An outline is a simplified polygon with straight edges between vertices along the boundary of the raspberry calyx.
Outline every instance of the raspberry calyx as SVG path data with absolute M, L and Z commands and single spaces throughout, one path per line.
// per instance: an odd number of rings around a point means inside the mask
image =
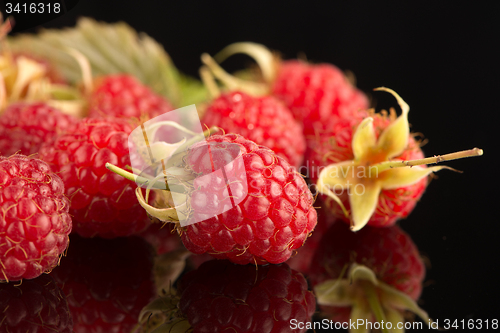
M 250 56 L 257 64 L 260 70 L 263 82 L 264 83 L 253 82 L 246 80 L 238 79 L 233 77 L 231 83 L 237 85 L 246 92 L 251 93 L 252 89 L 263 94 L 268 94 L 272 92 L 271 84 L 275 81 L 278 76 L 279 65 L 281 60 L 278 54 L 271 52 L 268 48 L 261 44 L 250 42 L 238 42 L 229 45 L 215 55 L 213 60 L 205 55 L 202 55 L 202 61 L 209 67 L 213 68 L 218 73 L 213 73 L 219 78 L 221 69 L 215 61 L 220 63 L 229 57 L 235 54 L 244 54 Z
M 261 96 L 268 95 L 270 91 L 269 85 L 267 83 L 257 82 L 241 79 L 228 73 L 218 65 L 216 61 L 211 56 L 204 52 L 201 57 L 202 62 L 207 66 L 201 68 L 201 75 L 205 84 L 214 98 L 218 96 L 218 92 L 212 88 L 215 86 L 211 83 L 212 79 L 207 80 L 208 76 L 207 73 L 210 73 L 223 83 L 229 90 L 236 91 L 236 90 L 247 93 L 253 96 Z
M 61 83 L 61 80 L 58 74 L 54 72 L 49 63 L 44 60 L 40 60 L 30 54 L 18 53 L 14 53 L 9 49 L 5 49 L 0 54 L 0 110 L 4 109 L 7 105 L 21 100 L 43 102 L 68 114 L 75 116 L 80 116 L 84 110 L 85 102 L 78 90 L 74 88 Z M 0 13 L 0 39 L 3 39 L 11 30 L 14 23 L 11 17 L 7 18 L 4 22 Z
M 188 170 L 186 170 L 184 160 L 187 153 L 187 149 L 194 144 L 218 131 L 218 128 L 214 126 L 199 135 L 194 136 L 188 140 L 184 139 L 176 143 L 171 144 L 164 142 L 157 142 L 151 143 L 146 140 L 146 146 L 138 144 L 140 138 L 132 138 L 138 150 L 144 150 L 140 154 L 145 160 L 147 166 L 149 166 L 146 171 L 153 172 L 153 176 L 148 174 L 142 170 L 136 170 L 132 173 L 122 169 L 110 163 L 106 163 L 106 168 L 111 171 L 127 179 L 135 182 L 140 186 L 136 188 L 135 194 L 140 204 L 147 212 L 151 216 L 163 222 L 173 222 L 177 224 L 181 218 L 177 214 L 188 215 L 188 202 L 192 188 L 188 183 L 196 177 Z M 163 126 L 175 127 L 182 130 L 187 130 L 180 125 L 169 121 L 155 123 L 147 128 L 142 125 L 146 137 L 154 137 L 155 132 Z M 154 206 L 149 204 L 149 194 L 153 188 L 156 194 Z M 144 196 L 141 186 L 146 188 L 146 195 Z M 184 203 L 180 205 L 175 205 L 180 202 Z M 172 199 L 174 195 L 176 200 Z
M 402 114 L 397 118 L 377 137 L 373 122 L 373 118 L 367 117 L 359 124 L 352 138 L 352 148 L 354 159 L 328 165 L 320 173 L 316 184 L 318 191 L 337 202 L 342 209 L 346 217 L 350 216 L 352 231 L 358 231 L 366 225 L 375 211 L 382 190 L 396 189 L 414 184 L 432 173 L 444 169 L 455 170 L 446 166 L 423 167 L 424 165 L 437 163 L 450 160 L 482 155 L 483 151 L 477 148 L 445 155 L 415 160 L 398 160 L 397 157 L 403 153 L 408 146 L 410 130 L 408 120 L 409 106 L 398 94 L 389 88 L 382 87 L 374 90 L 390 92 L 396 99 L 402 110 Z M 337 194 L 339 190 L 348 194 L 351 214 L 347 210 Z

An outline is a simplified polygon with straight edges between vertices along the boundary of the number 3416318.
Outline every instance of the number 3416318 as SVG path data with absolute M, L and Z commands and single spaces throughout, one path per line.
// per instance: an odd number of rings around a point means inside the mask
M 445 330 L 454 329 L 493 329 L 495 330 L 499 328 L 499 320 L 497 319 L 488 320 L 478 319 L 459 320 L 455 319 L 456 320 L 445 319 L 443 327 Z
M 33 3 L 11 3 L 7 2 L 5 5 L 5 10 L 7 14 L 13 14 L 17 13 L 22 14 L 29 14 L 27 13 L 36 14 L 44 14 L 42 13 L 50 14 L 54 13 L 56 14 L 61 12 L 61 3 Z

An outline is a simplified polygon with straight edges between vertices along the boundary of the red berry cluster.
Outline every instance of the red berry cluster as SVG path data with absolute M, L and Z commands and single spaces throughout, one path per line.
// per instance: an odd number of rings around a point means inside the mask
M 137 123 L 135 118 L 154 117 L 172 109 L 170 103 L 130 75 L 113 75 L 95 80 L 93 92 L 86 97 L 87 111 L 92 117 L 77 118 L 64 112 L 45 101 L 32 102 L 24 101 L 8 105 L 0 114 L 0 172 L 0 280 L 10 282 L 0 289 L 0 308 L 4 315 L 0 321 L 0 331 L 86 331 L 129 331 L 136 325 L 139 312 L 154 296 L 151 249 L 143 240 L 123 239 L 115 244 L 107 243 L 99 237 L 112 238 L 136 234 L 151 225 L 146 213 L 140 206 L 134 192 L 137 185 L 109 171 L 104 165 L 109 162 L 124 168 L 130 165 L 128 136 Z M 40 274 L 50 273 L 69 251 L 69 256 L 62 260 L 63 266 L 54 270 L 52 274 L 65 293 L 58 288 L 51 277 Z M 71 246 L 68 250 L 70 231 L 86 237 L 95 237 L 93 243 L 86 243 L 76 235 L 71 235 Z M 104 268 L 116 275 L 103 277 L 102 273 Z M 35 279 L 22 282 L 21 290 L 13 281 Z M 116 251 L 117 255 L 111 256 L 102 252 Z M 69 295 L 70 313 L 65 294 Z M 78 252 L 80 259 L 74 259 Z M 137 265 L 133 266 L 135 256 Z
M 237 43 L 220 52 L 218 60 L 236 53 L 246 53 L 255 57 L 262 71 L 251 82 L 227 74 L 209 55 L 202 55 L 201 76 L 211 96 L 199 109 L 201 125 L 208 127 L 204 137 L 195 133 L 188 140 L 183 133 L 193 133 L 193 127 L 179 123 L 185 118 L 175 113 L 150 127 L 147 121 L 173 111 L 172 103 L 130 74 L 112 74 L 85 81 L 83 89 L 65 83 L 46 60 L 0 53 L 1 63 L 12 67 L 0 86 L 0 278 L 4 282 L 31 279 L 19 289 L 10 282 L 0 289 L 0 331 L 37 331 L 148 332 L 156 330 L 202 332 L 303 332 L 312 327 L 311 318 L 318 302 L 322 314 L 340 323 L 361 318 L 373 323 L 404 321 L 404 310 L 410 310 L 429 323 L 428 315 L 415 304 L 421 292 L 425 269 L 415 244 L 395 223 L 410 214 L 428 185 L 428 175 L 446 167 L 426 165 L 483 153 L 478 149 L 425 159 L 418 140 L 409 132 L 409 107 L 397 93 L 387 88 L 376 88 L 394 95 L 402 113 L 369 110 L 368 99 L 339 68 L 329 64 L 311 64 L 304 61 L 277 59 L 270 51 L 254 43 Z M 140 153 L 147 170 L 134 169 L 129 148 Z M 61 93 L 82 97 L 71 105 L 51 98 Z M 146 146 L 137 146 L 134 129 L 139 129 Z M 185 259 L 189 253 L 211 257 L 199 257 L 186 266 Z M 162 297 L 143 307 L 155 297 L 155 281 Z M 82 55 L 71 49 L 79 62 L 86 66 Z M 175 282 L 180 274 L 205 261 Z M 303 273 L 308 277 L 315 293 L 311 293 Z M 150 142 L 147 135 L 153 131 L 157 142 Z M 150 221 L 172 223 L 163 227 Z M 54 285 L 53 276 L 65 295 Z
M 95 90 L 87 99 L 93 118 L 78 119 L 65 113 L 45 102 L 21 102 L 10 104 L 2 111 L 0 118 L 0 152 L 4 157 L 0 157 L 0 196 L 1 200 L 0 231 L 0 279 L 8 281 L 35 277 L 50 270 L 57 265 L 68 244 L 68 235 L 71 230 L 87 237 L 99 236 L 109 238 L 134 234 L 144 230 L 149 224 L 149 219 L 135 198 L 135 184 L 107 170 L 105 164 L 110 162 L 125 168 L 130 163 L 127 138 L 134 126 L 121 106 L 125 103 L 129 106 L 127 113 L 135 106 L 134 116 L 153 116 L 171 110 L 171 104 L 130 75 L 116 75 L 95 80 Z M 96 107 L 105 112 L 106 118 L 95 117 Z M 38 154 L 38 159 L 21 155 Z

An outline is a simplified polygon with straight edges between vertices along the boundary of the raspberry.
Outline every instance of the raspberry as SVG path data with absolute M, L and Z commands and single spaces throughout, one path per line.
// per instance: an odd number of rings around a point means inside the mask
M 333 65 L 325 63 L 319 64 L 310 64 L 303 61 L 293 60 L 283 61 L 264 46 L 256 43 L 245 42 L 231 44 L 218 53 L 215 57 L 219 62 L 236 53 L 246 54 L 255 59 L 260 68 L 264 82 L 250 82 L 228 77 L 227 73 L 221 73 L 221 69 L 214 66 L 206 55 L 202 55 L 202 60 L 208 67 L 215 68 L 214 73 L 218 79 L 228 81 L 231 87 L 237 86 L 248 91 L 259 93 L 269 93 L 282 100 L 298 122 L 303 123 L 303 130 L 307 141 L 315 139 L 317 132 L 323 130 L 325 124 L 333 117 L 345 117 L 356 111 L 366 109 L 369 104 L 366 95 L 352 85 L 342 71 Z
M 331 124 L 328 130 L 322 133 L 313 150 L 308 154 L 309 176 L 317 185 L 318 191 L 325 195 L 326 202 L 332 209 L 333 213 L 346 220 L 350 220 L 352 231 L 359 230 L 367 224 L 374 226 L 391 226 L 400 218 L 408 216 L 425 190 L 428 175 L 447 167 L 443 166 L 426 167 L 426 164 L 471 156 L 482 156 L 482 150 L 476 148 L 471 150 L 425 159 L 418 144 L 410 133 L 408 119 L 409 106 L 393 90 L 386 88 L 379 88 L 375 90 L 387 91 L 395 96 L 402 110 L 402 114 L 396 118 L 394 109 L 389 115 L 385 112 L 364 118 L 365 112 L 355 113 L 350 117 L 343 118 Z
M 202 119 L 202 123 L 211 126 L 217 126 L 225 130 L 226 132 L 239 134 L 258 144 L 271 148 L 276 154 L 285 158 L 292 166 L 299 167 L 302 162 L 305 149 L 305 141 L 300 124 L 296 122 L 288 109 L 279 101 L 271 96 L 259 97 L 253 97 L 245 93 L 239 92 L 232 92 L 220 96 L 211 102 L 207 108 Z
M 350 316 L 356 313 L 360 318 L 370 321 L 375 319 L 374 314 L 376 310 L 368 303 L 372 301 L 381 302 L 381 307 L 387 318 L 399 318 L 395 321 L 404 322 L 402 310 L 410 309 L 423 318 L 427 322 L 425 312 L 417 307 L 415 302 L 420 296 L 425 272 L 425 268 L 417 249 L 410 237 L 397 226 L 382 228 L 367 227 L 355 233 L 351 232 L 344 223 L 335 223 L 327 231 L 322 238 L 313 260 L 315 264 L 311 266 L 309 278 L 314 287 L 321 309 L 330 319 L 340 322 L 347 322 L 358 319 Z M 373 274 L 375 281 L 361 278 L 354 273 L 353 267 L 360 269 L 366 274 Z M 377 299 L 371 299 L 370 292 L 373 287 Z M 331 287 L 337 282 L 336 288 Z
M 363 120 L 364 113 L 359 113 L 356 117 L 346 120 L 338 121 L 335 126 L 331 126 L 331 131 L 323 133 L 314 149 L 310 151 L 307 158 L 310 164 L 310 170 L 318 170 L 324 166 L 354 159 L 352 144 L 352 138 L 357 127 Z M 426 189 L 428 182 L 426 176 L 414 184 L 393 189 L 383 189 L 379 196 L 376 208 L 366 225 L 374 226 L 388 226 L 392 225 L 401 218 L 406 218 L 414 208 Z M 412 160 L 424 158 L 424 154 L 412 135 L 408 139 L 408 144 L 404 151 L 397 158 L 401 160 Z M 373 123 L 377 137 L 396 119 L 378 113 L 373 115 Z M 323 196 L 325 204 L 334 215 L 348 222 L 350 218 L 344 214 L 341 207 L 331 197 Z M 348 192 L 344 191 L 338 196 L 347 211 L 351 211 Z M 319 174 L 311 172 L 311 181 L 317 181 Z
M 66 194 L 71 200 L 71 207 L 70 212 L 73 217 L 74 231 L 85 237 L 92 237 L 98 235 L 105 238 L 109 238 L 130 235 L 144 230 L 149 224 L 149 220 L 137 201 L 134 193 L 136 185 L 132 182 L 122 178 L 107 170 L 105 166 L 106 161 L 125 167 L 130 164 L 130 160 L 127 140 L 132 128 L 125 120 L 117 119 L 97 119 L 87 118 L 80 121 L 73 132 L 59 136 L 53 144 L 44 145 L 40 152 L 40 157 L 49 163 L 53 169 L 59 173 L 64 182 L 66 189 Z
M 54 140 L 57 135 L 63 132 L 70 131 L 77 121 L 75 117 L 63 113 L 57 109 L 40 102 L 34 103 L 28 103 L 24 102 L 9 105 L 0 117 L 0 153 L 6 156 L 19 152 L 25 155 L 30 155 L 38 152 L 44 142 L 50 142 Z
M 242 163 L 234 162 L 231 170 L 226 169 L 231 179 L 240 179 L 226 187 L 224 178 L 216 176 L 210 178 L 198 177 L 194 182 L 194 189 L 191 194 L 192 218 L 201 222 L 190 224 L 183 228 L 181 235 L 183 243 L 190 252 L 198 254 L 207 252 L 216 258 L 227 259 L 240 264 L 255 263 L 259 264 L 272 263 L 276 264 L 286 261 L 295 250 L 302 246 L 310 232 L 314 229 L 317 220 L 316 211 L 312 206 L 313 198 L 303 178 L 293 170 L 289 163 L 269 149 L 235 134 L 210 136 L 206 141 L 191 147 L 186 157 L 187 163 L 195 174 L 201 175 L 222 168 L 235 157 L 232 149 L 236 148 L 236 155 L 240 154 Z M 244 191 L 243 184 L 245 179 L 248 186 L 248 195 Z
M 20 280 L 24 278 L 31 279 L 51 270 L 57 265 L 68 244 L 68 236 L 72 227 L 72 222 L 69 213 L 69 201 L 64 195 L 64 184 L 57 174 L 53 173 L 48 165 L 43 161 L 21 155 L 14 155 L 8 158 L 0 157 L 0 280 Z
M 189 272 L 181 278 L 178 285 L 180 317 L 186 318 L 194 332 L 258 332 L 267 333 L 282 332 L 290 330 L 291 320 L 295 319 L 299 323 L 305 324 L 309 323 L 316 306 L 314 295 L 308 289 L 306 280 L 301 274 L 293 270 L 286 264 L 262 266 L 257 269 L 252 265 L 236 265 L 226 261 L 211 260 L 201 265 L 197 270 Z M 305 328 L 296 332 L 306 332 Z
M 130 332 L 137 323 L 141 309 L 155 297 L 155 290 L 152 272 L 153 266 L 153 250 L 150 245 L 139 237 L 116 238 L 111 240 L 102 239 L 97 237 L 90 239 L 81 238 L 77 235 L 71 235 L 71 246 L 65 261 L 58 267 L 51 274 L 67 296 L 69 306 L 73 319 L 75 332 Z
M 73 322 L 66 297 L 62 291 L 51 276 L 47 275 L 42 275 L 34 279 L 26 280 L 19 284 L 13 282 L 0 284 L 0 332 L 34 332 L 47 333 L 51 332 L 68 333 L 73 332 Z
M 281 263 L 289 259 L 293 251 L 301 247 L 317 222 L 316 210 L 312 207 L 314 199 L 304 179 L 281 157 L 268 148 L 257 144 L 236 134 L 213 135 L 203 141 L 191 145 L 184 155 L 174 156 L 173 161 L 166 161 L 167 165 L 174 164 L 163 172 L 149 176 L 166 178 L 167 191 L 160 189 L 165 187 L 162 182 L 155 192 L 156 200 L 153 207 L 147 203 L 141 191 L 135 191 L 140 204 L 153 217 L 165 222 L 174 222 L 184 245 L 190 251 L 196 254 L 208 253 L 218 259 L 228 259 L 235 263 L 243 264 L 252 263 L 258 264 Z M 107 168 L 128 179 L 134 179 L 150 186 L 155 186 L 158 180 L 150 184 L 146 178 L 138 177 L 107 162 Z
M 289 60 L 280 63 L 276 78 L 272 85 L 272 94 L 283 101 L 293 114 L 296 120 L 303 122 L 304 126 L 304 133 L 307 139 L 312 136 L 313 140 L 317 131 L 321 131 L 330 118 L 336 116 L 345 117 L 356 111 L 367 109 L 369 105 L 368 100 L 364 93 L 354 87 L 337 67 L 329 64 L 309 64 L 305 62 L 296 60 Z
M 151 118 L 158 116 L 174 109 L 169 101 L 154 92 L 148 87 L 140 82 L 133 76 L 126 74 L 117 74 L 115 75 L 109 75 L 96 79 L 94 83 L 94 88 L 88 99 L 89 103 L 89 117 L 96 117 L 140 118 L 144 116 Z

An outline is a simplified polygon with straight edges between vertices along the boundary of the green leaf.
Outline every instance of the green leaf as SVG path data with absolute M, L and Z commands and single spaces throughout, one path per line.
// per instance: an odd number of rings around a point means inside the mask
M 80 66 L 66 51 L 68 47 L 75 49 L 84 55 L 89 60 L 94 77 L 101 75 L 121 73 L 129 73 L 169 100 L 177 107 L 201 102 L 207 98 L 206 90 L 200 81 L 186 76 L 180 73 L 173 64 L 171 59 L 160 44 L 144 33 L 138 33 L 124 22 L 120 22 L 111 24 L 98 22 L 90 18 L 81 18 L 75 27 L 62 29 L 46 29 L 35 35 L 29 34 L 23 34 L 8 38 L 9 45 L 14 52 L 25 52 L 34 54 L 47 60 L 72 84 L 79 83 L 82 78 Z
M 208 91 L 202 82 L 196 79 L 186 75 L 179 73 L 178 77 L 178 81 L 180 92 L 181 97 L 178 106 L 186 106 L 203 102 L 207 101 L 209 97 Z

